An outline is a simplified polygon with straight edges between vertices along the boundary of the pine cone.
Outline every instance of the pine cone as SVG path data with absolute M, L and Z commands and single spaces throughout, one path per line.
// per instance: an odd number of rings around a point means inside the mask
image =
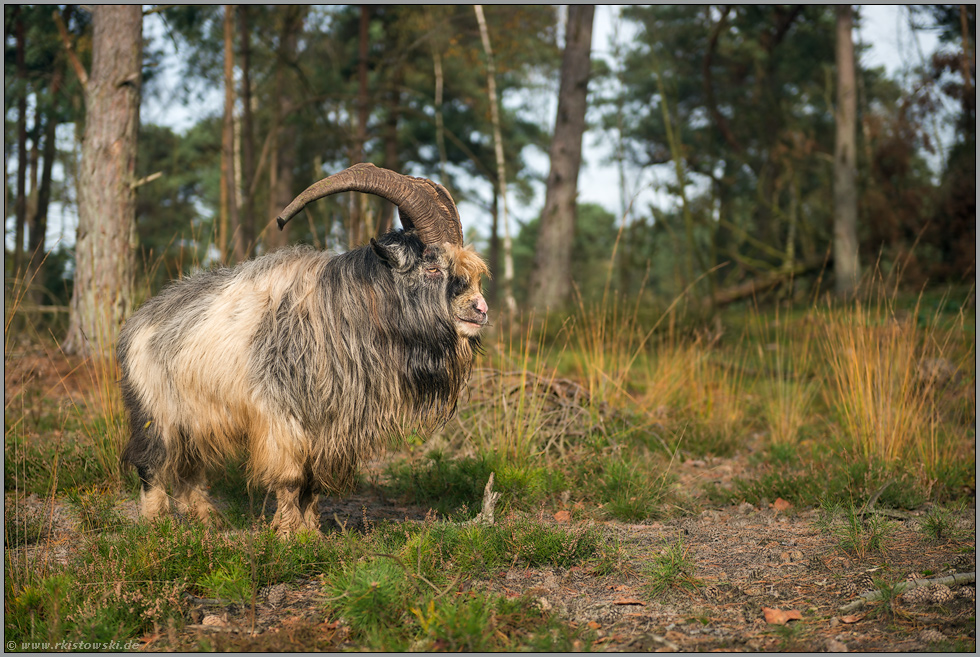
M 273 607 L 278 607 L 284 602 L 286 594 L 287 588 L 285 584 L 280 583 L 269 587 L 267 598 L 268 604 Z
M 945 641 L 946 639 L 945 635 L 934 629 L 926 629 L 921 632 L 918 639 L 924 643 L 937 643 Z
M 921 573 L 915 572 L 911 572 L 905 577 L 905 581 L 913 581 L 919 579 L 924 579 L 924 577 Z
M 910 604 L 921 604 L 933 601 L 932 600 L 932 595 L 929 587 L 920 586 L 908 589 L 901 596 L 902 600 Z
M 204 617 L 201 623 L 206 626 L 223 627 L 228 624 L 219 616 L 214 614 L 211 614 Z
M 974 587 L 967 586 L 963 586 L 956 590 L 956 596 L 967 600 L 973 602 L 976 600 L 976 592 Z
M 709 584 L 701 589 L 702 593 L 707 600 L 713 601 L 717 601 L 721 596 L 721 590 L 717 586 Z
M 975 554 L 959 554 L 954 560 L 953 565 L 957 572 L 969 572 L 975 570 Z
M 929 590 L 931 598 L 934 603 L 941 604 L 951 601 L 955 597 L 952 591 L 948 586 L 940 584 L 934 584 L 928 588 Z
M 872 575 L 868 571 L 856 577 L 855 582 L 859 593 L 868 591 L 875 588 L 875 584 Z

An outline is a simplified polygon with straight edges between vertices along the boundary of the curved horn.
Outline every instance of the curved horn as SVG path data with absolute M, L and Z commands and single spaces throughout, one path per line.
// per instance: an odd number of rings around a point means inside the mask
M 280 230 L 296 214 L 308 204 L 329 195 L 349 191 L 358 191 L 382 197 L 398 206 L 400 218 L 406 231 L 414 229 L 425 244 L 449 242 L 462 246 L 463 242 L 462 228 L 458 211 L 450 194 L 443 186 L 427 179 L 408 176 L 367 163 L 359 163 L 312 184 L 286 207 L 276 219 Z

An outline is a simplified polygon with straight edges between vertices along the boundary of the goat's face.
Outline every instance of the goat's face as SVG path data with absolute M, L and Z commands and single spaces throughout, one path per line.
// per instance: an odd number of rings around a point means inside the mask
M 488 306 L 481 292 L 481 280 L 484 275 L 489 275 L 489 268 L 471 247 L 457 246 L 448 242 L 424 246 L 421 254 L 406 245 L 372 241 L 372 245 L 376 253 L 391 266 L 394 274 L 407 287 L 427 290 L 444 299 L 457 331 L 461 337 L 476 338 L 488 321 Z
M 447 243 L 437 246 L 428 246 L 423 254 L 423 265 L 426 277 L 433 280 L 446 279 L 446 293 L 450 308 L 458 333 L 465 337 L 477 337 L 488 321 L 488 306 L 481 292 L 481 278 L 490 272 L 483 260 L 469 247 L 460 247 Z

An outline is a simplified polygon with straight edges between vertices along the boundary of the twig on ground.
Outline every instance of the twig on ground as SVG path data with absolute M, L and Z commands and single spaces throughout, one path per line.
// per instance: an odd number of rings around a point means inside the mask
M 968 584 L 976 581 L 976 572 L 958 573 L 950 576 L 930 579 L 919 579 L 897 583 L 892 590 L 897 595 L 914 588 L 938 584 L 947 586 Z M 883 596 L 880 591 L 871 591 L 862 594 L 855 600 L 839 608 L 839 612 L 848 613 L 859 609 L 871 601 L 879 599 Z
M 487 483 L 484 490 L 482 509 L 477 516 L 464 524 L 475 524 L 494 525 L 494 520 L 495 505 L 500 497 L 500 493 L 493 491 L 494 473 L 491 472 Z

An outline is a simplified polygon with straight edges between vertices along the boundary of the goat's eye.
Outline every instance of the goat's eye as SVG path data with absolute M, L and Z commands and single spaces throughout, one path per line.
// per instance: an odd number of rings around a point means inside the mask
M 442 278 L 442 272 L 439 267 L 425 267 L 425 276 L 428 278 L 433 279 Z

